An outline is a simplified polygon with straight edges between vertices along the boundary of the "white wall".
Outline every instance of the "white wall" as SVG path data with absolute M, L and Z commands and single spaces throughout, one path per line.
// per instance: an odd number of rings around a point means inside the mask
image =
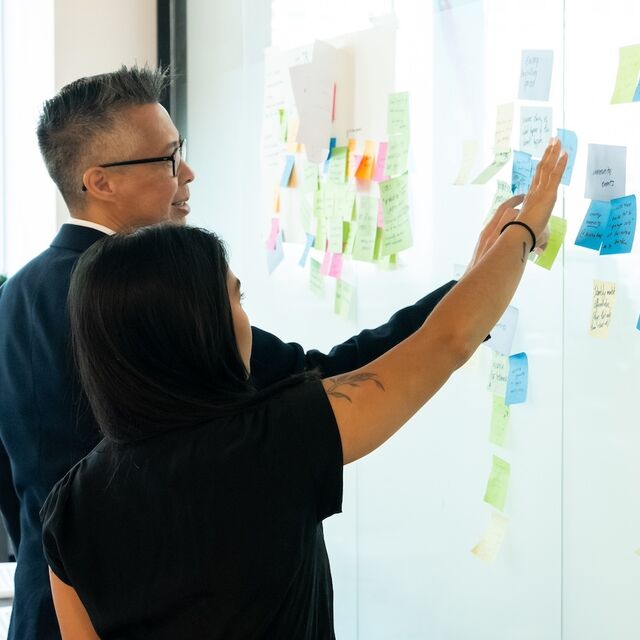
M 3 134 L 0 138 L 2 142 L 3 194 L 4 225 L 1 238 L 0 269 L 10 275 L 48 246 L 57 229 L 68 216 L 67 209 L 47 173 L 38 150 L 35 132 L 42 103 L 67 83 L 79 77 L 110 71 L 123 64 L 157 64 L 157 23 L 156 0 L 82 0 L 31 0 L 27 2 L 0 0 L 4 17 L 1 38 L 4 99 L 0 112 Z

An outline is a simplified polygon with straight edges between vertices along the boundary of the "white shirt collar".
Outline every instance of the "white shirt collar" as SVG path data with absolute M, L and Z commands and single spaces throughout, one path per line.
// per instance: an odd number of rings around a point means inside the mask
M 113 230 L 100 224 L 85 220 L 70 217 L 66 223 L 91 228 L 102 232 L 108 235 L 114 235 L 116 232 Z

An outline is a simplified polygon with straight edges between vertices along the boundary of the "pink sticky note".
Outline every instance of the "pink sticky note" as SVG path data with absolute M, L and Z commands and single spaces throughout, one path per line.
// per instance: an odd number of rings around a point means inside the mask
M 266 246 L 269 251 L 274 251 L 276 247 L 276 241 L 280 230 L 279 225 L 279 218 L 273 218 L 271 222 L 271 229 L 266 242 Z
M 330 252 L 326 252 L 320 269 L 320 273 L 325 276 L 329 274 L 330 269 L 332 261 L 332 255 Z
M 378 206 L 377 227 L 382 228 L 384 228 L 383 216 L 383 212 L 382 201 L 379 201 Z
M 340 278 L 342 274 L 343 264 L 343 254 L 339 253 L 334 254 L 332 259 L 331 264 L 328 275 L 335 278 Z
M 386 160 L 388 146 L 388 142 L 380 142 L 379 147 L 378 154 L 373 177 L 373 181 L 380 182 L 387 180 L 388 176 L 384 176 L 384 171 Z

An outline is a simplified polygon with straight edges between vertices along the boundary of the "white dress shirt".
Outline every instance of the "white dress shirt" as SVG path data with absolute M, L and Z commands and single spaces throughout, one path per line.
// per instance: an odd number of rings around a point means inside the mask
M 116 233 L 115 231 L 97 223 L 85 220 L 70 217 L 66 222 L 68 224 L 73 224 L 78 226 L 82 226 L 94 229 L 102 232 L 108 235 L 113 235 Z

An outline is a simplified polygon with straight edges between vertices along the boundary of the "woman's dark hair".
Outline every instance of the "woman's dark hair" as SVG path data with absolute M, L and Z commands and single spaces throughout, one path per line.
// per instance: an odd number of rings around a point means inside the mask
M 237 347 L 227 289 L 228 259 L 224 245 L 215 234 L 202 229 L 167 224 L 143 229 L 128 235 L 115 235 L 96 242 L 80 258 L 72 275 L 69 296 L 70 319 L 74 352 L 82 384 L 100 428 L 108 439 L 121 443 L 142 439 L 168 430 L 196 424 L 240 409 L 255 401 L 256 393 L 247 379 L 247 373 Z

